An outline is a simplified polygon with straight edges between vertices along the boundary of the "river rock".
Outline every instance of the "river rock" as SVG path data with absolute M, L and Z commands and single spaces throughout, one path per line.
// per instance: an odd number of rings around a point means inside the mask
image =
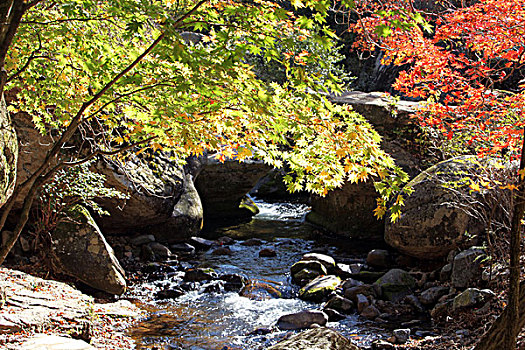
M 356 297 L 357 301 L 357 304 L 356 302 L 358 312 L 360 313 L 366 308 L 370 305 L 370 303 L 367 297 L 362 294 L 358 294 Z
M 316 261 L 320 263 L 325 267 L 328 272 L 332 272 L 335 268 L 336 264 L 334 259 L 328 255 L 316 253 L 308 253 L 304 255 L 303 256 L 301 260 L 304 261 Z
M 185 273 L 183 280 L 187 282 L 198 282 L 207 281 L 215 279 L 217 275 L 213 269 L 205 268 L 196 268 L 194 269 L 188 269 Z
M 222 245 L 220 246 L 227 245 L 231 245 L 235 243 L 235 240 L 233 238 L 226 236 L 222 236 L 216 240 L 217 244 Z
M 365 308 L 364 308 L 360 314 L 362 316 L 368 319 L 372 320 L 379 316 L 380 315 L 380 311 L 373 305 L 370 305 Z
M 148 245 L 151 249 L 155 255 L 157 257 L 161 257 L 159 258 L 166 259 L 172 257 L 173 255 L 169 248 L 162 244 L 157 242 L 153 242 L 148 244 Z
M 213 250 L 212 255 L 231 255 L 233 254 L 232 250 L 228 247 L 220 247 Z
M 346 318 L 347 317 L 338 311 L 330 308 L 324 307 L 323 306 L 323 311 L 328 317 L 328 321 L 330 322 L 334 322 L 342 320 Z
M 317 272 L 317 275 L 327 275 L 328 273 L 327 269 L 326 268 L 323 264 L 318 261 L 309 260 L 311 261 L 300 260 L 300 261 L 291 266 L 290 271 L 293 278 L 298 273 L 302 270 L 305 270 Z
M 179 255 L 187 256 L 191 256 L 195 254 L 195 247 L 187 243 L 181 243 L 177 244 L 170 245 L 171 250 Z
M 483 233 L 485 228 L 480 224 L 480 220 L 472 217 L 468 212 L 476 208 L 470 206 L 483 200 L 466 185 L 462 186 L 457 185 L 458 181 L 469 179 L 477 180 L 476 175 L 484 168 L 474 156 L 463 156 L 441 162 L 426 170 L 409 182 L 406 186 L 412 188 L 413 192 L 406 201 L 401 214 L 397 221 L 387 223 L 385 229 L 385 241 L 394 248 L 407 255 L 422 259 L 437 259 L 445 256 L 453 249 L 464 240 L 466 232 L 474 236 Z M 494 173 L 501 173 L 505 170 L 499 170 L 494 167 Z M 510 208 L 511 203 L 504 203 L 504 205 Z M 492 208 L 484 209 L 490 211 Z M 496 210 L 496 215 L 500 212 Z M 496 216 L 494 220 L 499 220 Z
M 195 237 L 195 236 L 190 238 L 190 243 L 198 249 L 206 250 L 212 247 L 217 246 L 217 242 L 200 237 Z
M 227 274 L 219 276 L 219 279 L 225 282 L 224 287 L 225 291 L 229 291 L 238 292 L 243 289 L 247 282 L 247 278 L 238 274 Z
M 7 110 L 3 92 L 0 98 L 0 206 L 1 208 L 13 193 L 15 187 L 17 174 L 18 152 L 18 147 L 17 136 L 11 120 L 9 112 Z
M 476 306 L 484 303 L 495 297 L 495 293 L 488 289 L 480 290 L 476 288 L 468 288 L 454 298 L 452 306 L 454 310 Z
M 411 330 L 409 329 L 395 329 L 393 332 L 395 339 L 397 344 L 405 344 L 408 340 L 410 336 Z
M 304 300 L 319 302 L 326 298 L 333 292 L 334 292 L 339 285 L 341 281 L 339 277 L 332 275 L 318 277 L 310 282 L 299 291 L 299 297 Z
M 360 285 L 346 288 L 343 289 L 343 292 L 344 296 L 355 303 L 357 303 L 357 295 L 361 294 L 367 296 L 373 296 L 376 294 L 373 286 L 365 284 Z
M 259 246 L 264 244 L 265 243 L 261 240 L 256 238 L 249 238 L 251 239 L 246 240 L 243 242 L 241 242 L 241 245 L 248 246 Z
M 202 158 L 202 167 L 195 181 L 195 185 L 202 201 L 204 212 L 206 219 L 211 220 L 234 218 L 244 218 L 253 216 L 256 212 L 252 201 L 248 200 L 243 203 L 243 199 L 248 192 L 254 187 L 258 180 L 267 174 L 272 169 L 262 161 L 248 159 L 243 162 L 239 162 L 234 160 L 228 160 L 222 163 L 218 160 L 215 155 L 209 155 Z
M 297 313 L 285 315 L 280 317 L 277 323 L 277 327 L 282 330 L 290 330 L 310 328 L 314 325 L 324 326 L 328 321 L 328 316 L 324 312 L 320 311 L 309 310 L 305 310 Z
M 242 289 L 239 293 L 240 296 L 246 297 L 252 300 L 267 300 L 277 298 L 281 298 L 282 294 L 277 288 L 273 286 L 268 283 L 251 280 Z
M 100 230 L 87 210 L 77 205 L 71 212 L 72 221 L 61 221 L 52 234 L 52 250 L 53 264 L 59 271 L 75 278 L 94 288 L 113 294 L 119 295 L 125 292 L 126 288 L 125 273 L 114 254 L 113 250 L 106 241 Z
M 270 248 L 265 248 L 261 250 L 260 250 L 258 255 L 260 256 L 258 257 L 275 257 L 277 256 L 277 252 L 274 250 Z
M 436 304 L 441 297 L 448 294 L 449 290 L 449 288 L 448 287 L 440 286 L 436 286 L 430 288 L 423 291 L 419 297 L 420 302 L 424 305 L 432 305 Z
M 315 350 L 360 350 L 357 346 L 353 345 L 351 341 L 335 331 L 328 328 L 316 328 L 302 332 L 280 342 L 268 348 L 268 350 L 304 350 L 308 349 Z
M 386 341 L 382 340 L 374 340 L 371 345 L 372 350 L 390 350 L 395 349 L 395 346 L 392 344 Z
M 170 243 L 182 241 L 199 232 L 202 225 L 202 206 L 197 192 L 194 186 L 192 174 L 185 174 L 183 167 L 178 165 L 165 154 L 159 153 L 151 160 L 145 160 L 138 156 L 132 156 L 128 161 L 117 163 L 118 162 L 101 161 L 96 164 L 96 171 L 105 175 L 107 185 L 130 195 L 129 199 L 124 201 L 116 199 L 103 199 L 97 200 L 111 215 L 98 218 L 97 221 L 106 232 L 121 233 L 133 230 L 142 229 L 155 235 L 157 241 Z
M 130 239 L 130 243 L 136 246 L 139 246 L 145 244 L 150 243 L 155 241 L 155 237 L 152 235 L 140 235 Z
M 457 254 L 454 258 L 452 266 L 451 279 L 452 285 L 457 288 L 464 288 L 474 286 L 481 281 L 482 275 L 482 262 L 486 256 L 483 251 L 476 249 L 468 249 Z
M 367 256 L 367 264 L 372 267 L 379 268 L 386 268 L 391 264 L 389 252 L 387 250 L 379 249 L 375 249 L 371 251 L 370 251 Z
M 341 296 L 337 295 L 333 297 L 324 305 L 324 308 L 335 309 L 333 310 L 347 314 L 351 312 L 351 311 L 354 307 L 354 303 L 350 300 Z
M 159 291 L 155 294 L 155 298 L 160 300 L 167 299 L 175 299 L 184 294 L 186 293 L 181 289 L 179 288 L 168 288 L 163 290 Z
M 383 277 L 379 278 L 374 284 L 380 291 L 381 297 L 387 300 L 392 301 L 400 300 L 401 299 L 410 293 L 412 289 L 416 286 L 416 280 L 407 272 L 403 270 L 399 269 L 392 269 L 386 273 Z
M 307 284 L 312 280 L 316 278 L 320 275 L 325 275 L 318 272 L 320 271 L 315 270 L 311 270 L 307 268 L 304 268 L 292 276 L 292 278 L 293 282 L 300 286 L 303 286 Z

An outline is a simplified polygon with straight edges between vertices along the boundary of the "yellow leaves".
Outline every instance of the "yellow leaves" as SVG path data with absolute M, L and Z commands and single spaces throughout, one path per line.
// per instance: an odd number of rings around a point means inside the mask
M 160 144 L 156 142 L 153 142 L 151 146 L 154 151 L 161 151 L 163 150 L 163 146 Z
M 296 8 L 301 8 L 305 7 L 305 6 L 302 0 L 291 0 L 291 4 Z
M 525 169 L 521 169 L 518 171 L 518 175 L 519 175 L 521 180 L 523 180 L 525 176 Z
M 471 182 L 469 186 L 469 188 L 473 191 L 479 192 L 480 191 L 480 187 L 478 183 L 474 182 Z
M 517 188 L 519 187 L 513 184 L 508 184 L 504 186 L 500 186 L 500 189 L 504 189 L 515 190 L 519 189 Z
M 238 148 L 237 149 L 237 158 L 240 160 L 242 160 L 253 155 L 252 151 L 248 148 L 244 147 L 240 147 Z

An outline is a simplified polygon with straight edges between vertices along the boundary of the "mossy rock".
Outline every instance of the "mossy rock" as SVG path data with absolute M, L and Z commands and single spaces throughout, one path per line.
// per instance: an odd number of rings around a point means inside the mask
M 383 277 L 380 278 L 373 284 L 379 288 L 381 297 L 384 299 L 391 301 L 396 301 L 411 293 L 412 289 L 416 286 L 416 280 L 407 272 L 403 270 L 399 269 L 392 269 L 386 273 Z
M 326 276 L 321 276 L 313 280 L 304 287 L 299 291 L 299 297 L 304 300 L 316 302 L 320 302 L 324 300 L 340 285 L 341 281 L 339 277 L 332 275 Z

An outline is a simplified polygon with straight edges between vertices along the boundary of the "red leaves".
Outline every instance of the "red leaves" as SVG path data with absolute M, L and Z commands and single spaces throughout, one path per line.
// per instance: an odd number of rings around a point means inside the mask
M 350 28 L 360 36 L 359 47 L 371 50 L 374 44 L 379 45 L 388 56 L 390 61 L 399 65 L 410 63 L 410 68 L 400 73 L 393 87 L 407 96 L 422 99 L 431 98 L 430 103 L 419 115 L 420 124 L 441 130 L 448 140 L 464 134 L 464 142 L 482 153 L 495 153 L 505 149 L 515 158 L 520 152 L 518 145 L 525 112 L 525 92 L 494 92 L 494 84 L 507 79 L 514 69 L 525 64 L 525 2 L 521 0 L 482 0 L 471 6 L 457 9 L 449 8 L 442 12 L 415 9 L 402 0 L 387 0 L 379 12 L 363 18 Z M 424 34 L 419 26 L 393 30 L 391 36 L 379 38 L 373 35 L 375 26 L 391 22 L 396 16 L 396 9 L 411 9 L 413 13 L 425 16 L 429 23 L 434 23 L 434 35 Z M 365 16 L 365 9 L 380 10 L 366 1 L 362 1 L 361 16 Z M 525 84 L 515 88 L 525 89 Z

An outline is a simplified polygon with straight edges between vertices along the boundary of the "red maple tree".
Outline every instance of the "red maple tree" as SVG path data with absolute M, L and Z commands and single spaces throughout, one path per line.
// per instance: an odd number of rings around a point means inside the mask
M 441 131 L 442 136 L 481 156 L 505 156 L 511 159 L 521 159 L 519 186 L 511 231 L 511 247 L 509 301 L 505 312 L 479 343 L 476 349 L 516 349 L 516 335 L 525 323 L 525 284 L 520 290 L 519 249 L 521 226 L 525 205 L 525 191 L 523 181 L 525 162 L 523 142 L 523 134 L 525 126 L 525 80 L 521 80 L 525 64 L 525 2 L 521 0 L 508 0 L 452 1 L 430 0 L 425 1 L 399 0 L 374 1 L 370 0 L 361 0 L 356 3 L 350 30 L 358 34 L 354 46 L 362 51 L 381 49 L 384 53 L 383 64 L 406 65 L 407 69 L 401 72 L 393 86 L 402 95 L 427 101 L 424 107 L 416 114 L 420 124 Z

